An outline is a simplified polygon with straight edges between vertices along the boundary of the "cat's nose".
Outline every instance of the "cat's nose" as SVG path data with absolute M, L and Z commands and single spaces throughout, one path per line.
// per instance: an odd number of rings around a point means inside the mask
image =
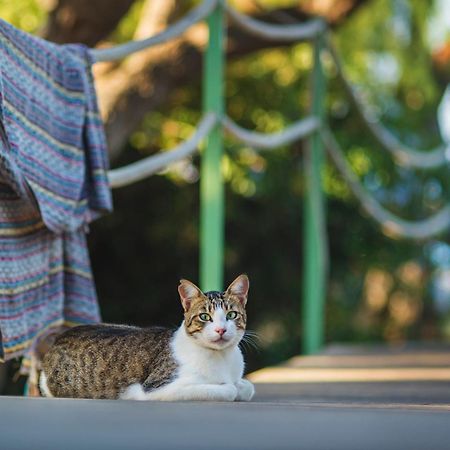
M 221 337 L 226 331 L 226 329 L 224 328 L 216 328 L 215 330 Z

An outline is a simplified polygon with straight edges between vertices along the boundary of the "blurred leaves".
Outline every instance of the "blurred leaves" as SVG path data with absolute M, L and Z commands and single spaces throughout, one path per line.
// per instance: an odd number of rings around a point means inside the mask
M 0 3 L 0 18 L 1 18 L 27 32 L 34 33 L 42 26 L 46 16 L 46 12 L 38 0 L 2 0 Z
M 303 143 L 262 153 L 241 145 L 226 135 L 223 167 L 227 190 L 226 217 L 226 280 L 231 280 L 237 273 L 248 272 L 252 285 L 249 306 L 250 327 L 262 335 L 261 353 L 251 356 L 251 367 L 279 361 L 300 351 L 301 321 L 300 311 L 302 198 L 304 187 L 302 168 Z M 176 292 L 177 279 L 184 276 L 198 282 L 198 174 L 200 159 L 196 157 L 139 184 L 114 192 L 116 212 L 93 225 L 90 242 L 93 265 L 105 320 L 120 322 L 178 324 L 181 314 Z M 405 340 L 449 335 L 450 319 L 442 319 L 434 309 L 429 283 L 436 269 L 422 243 L 390 240 L 362 212 L 333 166 L 327 163 L 322 172 L 325 191 L 328 197 L 327 218 L 331 259 L 327 311 L 327 340 L 332 341 Z M 365 3 L 332 33 L 346 71 L 366 103 L 404 143 L 419 148 L 431 147 L 440 142 L 436 111 L 445 87 L 434 72 L 428 38 L 436 12 L 431 0 L 372 0 Z M 275 47 L 227 61 L 226 84 L 226 108 L 229 115 L 243 127 L 262 132 L 276 132 L 309 112 L 312 56 L 310 45 L 303 43 L 285 47 Z M 447 201 L 450 184 L 447 168 L 425 173 L 398 168 L 386 153 L 373 143 L 346 99 L 330 62 L 324 57 L 328 80 L 327 108 L 330 123 L 346 153 L 349 164 L 368 190 L 393 211 L 406 218 L 423 218 Z M 195 82 L 174 87 L 169 100 L 161 110 L 148 114 L 132 135 L 118 165 L 173 147 L 191 135 L 201 114 L 201 70 Z M 0 5 L 0 16 L 27 31 L 36 31 L 45 19 L 45 11 L 34 0 L 4 0 Z M 138 0 L 110 38 L 121 43 L 132 37 L 143 2 Z M 269 9 L 295 6 L 298 1 L 258 0 L 259 4 Z

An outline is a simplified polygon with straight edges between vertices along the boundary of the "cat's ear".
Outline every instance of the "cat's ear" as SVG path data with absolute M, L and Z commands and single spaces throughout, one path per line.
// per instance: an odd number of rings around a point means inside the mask
M 244 274 L 237 277 L 229 286 L 226 291 L 227 294 L 232 295 L 238 298 L 241 304 L 244 306 L 246 305 L 249 288 L 249 281 L 248 277 Z
M 183 308 L 187 312 L 190 308 L 193 299 L 200 297 L 203 295 L 202 291 L 194 284 L 188 280 L 182 279 L 179 286 L 178 285 L 178 290 Z

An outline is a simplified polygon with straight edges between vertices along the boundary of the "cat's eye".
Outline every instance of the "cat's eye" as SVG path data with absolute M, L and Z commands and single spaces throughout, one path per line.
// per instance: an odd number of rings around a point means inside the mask
M 237 312 L 235 311 L 229 311 L 226 316 L 227 321 L 228 320 L 232 320 L 236 319 L 237 315 Z
M 210 321 L 211 321 L 211 316 L 207 313 L 203 313 L 199 314 L 200 321 L 201 320 L 205 322 Z

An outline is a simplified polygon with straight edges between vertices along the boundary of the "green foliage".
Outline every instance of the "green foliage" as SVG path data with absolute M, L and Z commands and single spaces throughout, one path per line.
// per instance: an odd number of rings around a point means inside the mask
M 111 37 L 111 41 L 118 43 L 123 43 L 133 39 L 133 35 L 140 16 L 141 11 L 144 4 L 144 0 L 135 1 L 130 10 L 123 19 L 122 19 Z
M 0 17 L 10 23 L 25 31 L 35 33 L 44 22 L 46 15 L 44 10 L 37 0 L 2 0 L 0 3 Z
M 262 153 L 240 145 L 227 136 L 223 171 L 227 185 L 226 226 L 226 281 L 243 272 L 249 273 L 252 288 L 249 303 L 250 327 L 262 334 L 261 353 L 251 355 L 251 367 L 282 360 L 300 351 L 301 235 L 303 190 L 302 155 L 304 143 Z M 178 279 L 183 276 L 198 282 L 198 157 L 146 181 L 114 192 L 116 211 L 93 225 L 90 239 L 91 253 L 104 319 L 108 321 L 177 325 L 181 316 L 176 290 Z M 332 165 L 327 163 L 323 170 L 324 189 L 328 197 L 327 219 L 330 249 L 330 282 L 327 307 L 327 340 L 361 341 L 433 337 L 439 336 L 439 324 L 426 288 L 431 272 L 422 244 L 391 240 L 365 215 Z M 416 147 L 431 147 L 439 142 L 436 115 L 437 106 L 444 89 L 435 78 L 430 61 L 430 49 L 426 40 L 428 19 L 433 12 L 433 2 L 426 0 L 371 0 L 364 5 L 332 34 L 347 72 L 367 103 L 402 141 Z M 304 44 L 276 47 L 227 62 L 226 92 L 227 112 L 241 126 L 263 132 L 277 131 L 308 113 L 310 96 L 311 47 Z M 444 203 L 445 195 L 427 198 L 425 186 L 436 182 L 444 194 L 450 187 L 450 178 L 446 169 L 426 173 L 401 170 L 368 136 L 345 96 L 329 60 L 324 58 L 328 76 L 327 108 L 330 123 L 344 149 L 351 167 L 368 189 L 393 211 L 406 218 L 424 217 Z M 201 78 L 195 84 L 174 88 L 170 102 L 158 112 L 148 114 L 138 130 L 132 134 L 119 165 L 176 145 L 192 133 L 201 114 Z M 44 14 L 33 0 L 8 0 L 0 3 L 0 16 L 23 28 L 34 32 L 42 22 Z M 391 275 L 392 282 L 385 295 L 385 303 L 374 309 L 366 292 L 375 269 Z M 131 38 L 143 2 L 139 0 L 111 38 L 121 43 Z M 404 264 L 413 261 L 421 267 L 420 284 L 406 287 L 402 277 Z M 408 302 L 419 304 L 422 309 L 411 322 L 398 312 L 407 310 Z M 260 4 L 269 8 L 296 5 L 295 1 L 259 0 Z M 443 327 L 449 328 L 447 319 L 442 321 Z
M 303 182 L 302 159 L 303 143 L 261 154 L 226 137 L 226 153 L 223 169 L 227 184 L 226 269 L 228 279 L 243 271 L 249 274 L 252 286 L 249 308 L 250 326 L 261 334 L 261 352 L 250 356 L 251 367 L 279 361 L 300 350 L 301 238 Z M 180 314 L 174 286 L 179 276 L 197 279 L 198 208 L 196 179 L 186 179 L 176 167 L 166 175 L 116 193 L 116 222 L 109 232 L 103 228 L 114 221 L 113 217 L 94 227 L 93 256 L 101 297 L 112 299 L 102 305 L 107 320 L 154 321 L 175 323 Z M 435 112 L 443 89 L 435 80 L 429 61 L 429 50 L 422 42 L 425 21 L 431 11 L 426 2 L 398 2 L 396 8 L 388 0 L 375 0 L 363 7 L 333 35 L 350 78 L 360 87 L 367 102 L 405 143 L 420 146 L 437 144 Z M 362 341 L 423 337 L 419 314 L 412 322 L 402 322 L 392 305 L 404 288 L 396 275 L 392 289 L 386 295 L 386 304 L 375 312 L 370 309 L 366 294 L 368 276 L 375 268 L 394 275 L 406 261 L 419 261 L 426 271 L 422 245 L 404 241 L 393 241 L 381 233 L 379 227 L 364 215 L 333 166 L 327 163 L 323 171 L 324 188 L 329 197 L 327 222 L 330 241 L 330 283 L 327 308 L 327 340 Z M 227 63 L 226 93 L 227 113 L 242 126 L 262 132 L 275 132 L 308 113 L 310 75 L 312 56 L 308 43 L 262 51 Z M 436 178 L 445 190 L 446 171 L 408 174 L 397 168 L 390 157 L 374 145 L 350 108 L 329 61 L 324 60 L 330 80 L 327 104 L 331 123 L 347 153 L 348 162 L 361 180 L 393 210 L 406 217 L 421 217 L 444 202 L 442 198 L 430 206 L 423 206 L 423 183 Z M 190 134 L 199 118 L 200 104 L 200 83 L 191 86 L 180 86 L 174 92 L 171 103 L 157 113 L 148 114 L 140 130 L 131 136 L 128 158 L 136 151 L 146 154 L 174 146 Z M 104 258 L 96 246 L 100 240 L 107 247 L 121 229 L 126 230 L 126 237 L 115 257 Z M 433 317 L 433 311 L 423 289 L 428 279 L 424 276 L 413 292 L 420 293 L 427 316 Z M 120 261 L 112 281 L 108 268 L 119 257 L 134 263 L 124 268 Z M 397 77 L 383 77 L 379 64 L 395 65 Z M 409 197 L 406 203 L 397 203 L 396 191 L 405 186 Z M 400 39 L 401 25 L 410 39 Z M 407 9 L 409 20 L 396 17 Z M 393 26 L 393 20 L 404 20 L 404 24 Z M 139 233 L 144 234 L 147 244 L 143 245 Z M 118 213 L 123 219 L 122 225 L 117 224 Z M 195 168 L 199 162 L 196 158 L 190 165 Z M 148 275 L 142 276 L 144 266 Z

